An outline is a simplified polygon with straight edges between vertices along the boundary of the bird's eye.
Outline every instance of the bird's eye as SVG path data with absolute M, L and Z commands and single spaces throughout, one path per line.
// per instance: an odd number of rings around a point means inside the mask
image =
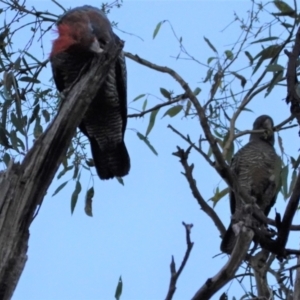
M 98 40 L 101 46 L 102 44 L 103 46 L 107 44 L 107 42 L 103 39 L 99 38 Z

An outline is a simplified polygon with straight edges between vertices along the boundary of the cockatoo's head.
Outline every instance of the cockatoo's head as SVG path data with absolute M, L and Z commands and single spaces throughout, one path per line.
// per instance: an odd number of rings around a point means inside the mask
M 51 57 L 62 52 L 68 52 L 70 51 L 79 53 L 88 51 L 95 53 L 101 53 L 106 45 L 114 38 L 110 23 L 104 13 L 98 9 L 90 6 L 83 6 L 71 10 L 62 16 L 57 23 L 57 29 L 58 37 L 53 42 L 52 50 L 50 54 Z
M 253 130 L 264 130 L 264 132 L 260 133 L 251 133 L 250 138 L 250 142 L 251 140 L 260 139 L 272 145 L 274 145 L 274 133 L 273 129 L 274 125 L 273 119 L 270 116 L 266 115 L 261 115 L 254 121 L 253 126 Z

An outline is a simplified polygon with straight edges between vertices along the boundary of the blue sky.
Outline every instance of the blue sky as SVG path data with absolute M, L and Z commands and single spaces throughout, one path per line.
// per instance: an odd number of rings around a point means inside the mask
M 214 256 L 219 253 L 219 233 L 212 222 L 199 208 L 182 173 L 182 168 L 177 158 L 172 155 L 177 145 L 186 148 L 187 144 L 168 129 L 166 125 L 171 124 L 183 133 L 189 134 L 196 142 L 202 132 L 197 121 L 179 117 L 172 119 L 168 117 L 161 119 L 164 109 L 158 115 L 155 126 L 149 137 L 159 155 L 155 156 L 136 136 L 136 129 L 144 134 L 148 125 L 149 116 L 139 119 L 129 119 L 126 134 L 126 144 L 131 157 L 131 172 L 124 178 L 125 186 L 121 186 L 116 180 L 104 181 L 95 178 L 95 195 L 93 203 L 94 218 L 87 217 L 84 212 L 84 194 L 90 179 L 89 174 L 81 176 L 83 191 L 80 196 L 74 214 L 70 214 L 70 200 L 75 184 L 72 180 L 58 195 L 51 197 L 58 185 L 68 178 L 53 182 L 44 200 L 41 210 L 31 226 L 27 264 L 12 300 L 80 300 L 113 299 L 119 276 L 123 278 L 123 289 L 122 300 L 161 299 L 166 296 L 170 277 L 169 267 L 172 254 L 178 267 L 185 252 L 185 232 L 181 222 L 194 223 L 191 238 L 195 244 L 188 262 L 178 282 L 174 300 L 191 298 L 199 287 L 210 277 L 214 276 L 227 261 L 226 255 Z M 205 35 L 221 53 L 230 48 L 240 33 L 238 24 L 233 24 L 224 30 L 234 19 L 234 12 L 244 17 L 251 6 L 251 1 L 125 1 L 121 9 L 113 9 L 109 17 L 111 21 L 118 22 L 118 27 L 129 34 L 114 30 L 126 43 L 124 49 L 158 64 L 174 68 L 194 89 L 199 86 L 202 90 L 199 99 L 202 103 L 208 98 L 209 86 L 199 82 L 205 79 L 207 68 L 192 61 L 174 59 L 178 53 L 178 45 L 169 26 L 165 22 L 154 41 L 152 35 L 158 21 L 167 20 L 171 22 L 178 36 L 182 36 L 184 44 L 190 53 L 204 63 L 213 53 L 203 39 Z M 149 92 L 148 108 L 160 102 L 161 95 L 158 89 L 162 87 L 182 94 L 179 84 L 166 75 L 155 72 L 127 59 L 128 77 L 128 98 L 129 114 L 142 107 L 142 103 L 130 103 L 136 96 Z M 289 117 L 289 107 L 285 104 L 286 88 L 275 89 L 267 99 L 260 95 L 249 105 L 254 113 L 244 112 L 237 122 L 239 129 L 250 129 L 255 118 L 262 114 L 271 114 L 276 124 Z M 194 176 L 204 198 L 209 200 L 217 186 L 225 187 L 219 177 L 198 154 L 192 153 L 189 160 L 195 164 Z M 298 135 L 296 129 L 281 132 L 286 152 L 290 155 L 298 156 Z M 226 196 L 215 208 L 227 227 L 230 217 L 228 200 Z M 51 2 L 38 0 L 27 2 L 40 9 L 48 8 L 51 12 L 59 14 L 61 10 Z M 234 281 L 232 285 L 224 287 L 221 292 L 228 291 L 230 296 L 240 297 L 244 294 L 243 286 Z M 49 53 L 55 34 L 49 33 L 44 39 L 45 56 Z M 59 2 L 67 8 L 88 4 L 81 0 Z M 29 38 L 23 35 L 15 43 L 20 50 Z M 285 204 L 280 194 L 276 206 L 277 211 L 283 211 Z M 47 85 L 52 75 L 49 65 L 43 77 Z M 294 235 L 289 246 L 298 247 L 299 237 Z M 33 50 L 38 57 L 44 57 L 37 45 Z M 89 1 L 89 5 L 99 6 L 100 1 Z M 287 62 L 283 56 L 283 66 Z M 242 285 L 248 285 L 246 279 Z M 218 299 L 219 292 L 213 299 Z

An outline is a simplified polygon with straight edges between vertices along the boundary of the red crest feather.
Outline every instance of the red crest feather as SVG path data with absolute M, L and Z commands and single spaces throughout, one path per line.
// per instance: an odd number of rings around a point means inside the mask
M 57 30 L 54 31 L 58 33 L 58 38 L 53 41 L 52 52 L 51 50 L 50 56 L 53 56 L 59 53 L 64 51 L 72 45 L 76 43 L 75 39 L 72 36 L 72 29 L 69 25 L 65 24 L 62 24 L 58 26 Z

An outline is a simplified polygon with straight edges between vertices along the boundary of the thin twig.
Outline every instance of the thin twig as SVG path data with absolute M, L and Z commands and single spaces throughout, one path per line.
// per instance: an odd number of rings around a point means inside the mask
M 139 117 L 143 117 L 146 114 L 159 109 L 165 106 L 168 106 L 183 100 L 187 99 L 187 98 L 184 94 L 176 97 L 174 99 L 167 102 L 165 102 L 161 104 L 159 104 L 147 110 L 143 111 L 139 113 L 129 114 L 126 116 L 129 118 Z
M 184 140 L 193 148 L 202 155 L 209 164 L 213 167 L 214 167 L 214 162 L 210 160 L 209 156 L 199 147 L 198 147 L 191 141 L 189 136 L 186 137 L 172 126 L 172 125 L 169 124 L 167 127 L 171 129 L 172 131 L 178 135 Z
M 185 222 L 181 222 L 185 228 L 186 234 L 186 242 L 187 246 L 185 254 L 178 271 L 176 271 L 176 267 L 173 255 L 172 257 L 170 267 L 171 275 L 168 293 L 165 299 L 167 300 L 171 300 L 176 290 L 176 285 L 177 281 L 187 262 L 194 244 L 191 240 L 190 236 L 191 232 L 191 228 L 193 227 L 193 224 L 186 224 Z

